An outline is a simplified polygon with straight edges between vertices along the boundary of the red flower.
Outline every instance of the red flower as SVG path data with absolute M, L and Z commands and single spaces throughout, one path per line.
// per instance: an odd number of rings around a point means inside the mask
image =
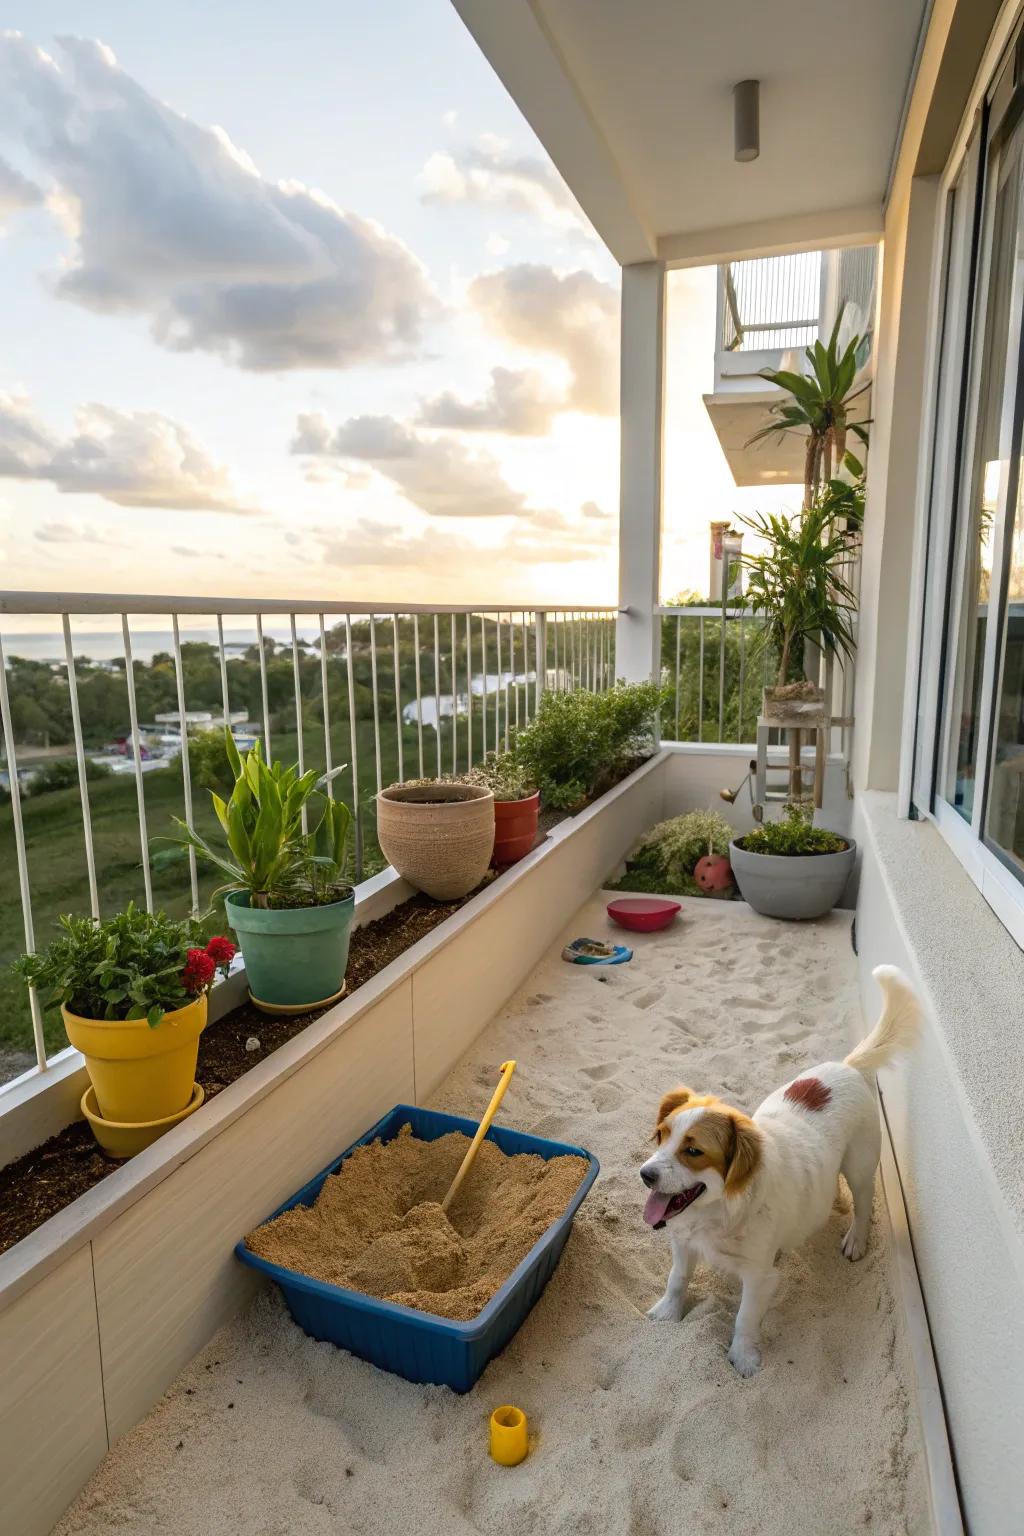
M 225 937 L 217 935 L 211 938 L 206 947 L 205 953 L 213 960 L 218 967 L 225 967 L 229 965 L 237 951 L 237 946 Z
M 202 992 L 212 981 L 216 973 L 216 962 L 206 951 L 198 948 L 192 948 L 187 953 L 187 961 L 181 976 L 182 983 L 186 991 L 195 994 Z

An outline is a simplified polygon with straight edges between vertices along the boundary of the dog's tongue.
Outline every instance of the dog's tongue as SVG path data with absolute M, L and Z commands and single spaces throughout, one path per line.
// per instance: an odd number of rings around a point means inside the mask
M 666 1212 L 671 1202 L 671 1196 L 652 1191 L 647 1198 L 643 1213 L 643 1220 L 654 1228 L 665 1219 Z

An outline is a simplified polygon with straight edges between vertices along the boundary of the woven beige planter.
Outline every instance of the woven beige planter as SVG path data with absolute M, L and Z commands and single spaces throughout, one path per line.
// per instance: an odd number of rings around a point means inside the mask
M 495 820 L 493 792 L 478 786 L 440 783 L 414 786 L 395 786 L 376 795 L 378 843 L 389 862 L 408 882 L 435 899 L 452 901 L 469 893 L 480 883 L 488 869 L 494 847 Z

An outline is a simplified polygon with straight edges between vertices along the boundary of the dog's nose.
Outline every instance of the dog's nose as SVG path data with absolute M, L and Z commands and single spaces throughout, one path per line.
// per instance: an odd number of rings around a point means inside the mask
M 658 1172 L 645 1166 L 640 1168 L 640 1176 L 644 1184 L 648 1187 L 652 1187 L 656 1184 L 658 1177 Z

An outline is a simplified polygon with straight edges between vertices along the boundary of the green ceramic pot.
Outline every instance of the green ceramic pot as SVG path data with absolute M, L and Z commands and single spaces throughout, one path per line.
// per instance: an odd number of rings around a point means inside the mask
M 299 1011 L 335 999 L 343 989 L 355 903 L 354 895 L 328 905 L 287 909 L 268 909 L 251 907 L 248 892 L 230 892 L 225 899 L 227 920 L 236 933 L 244 959 L 249 990 L 254 1001 L 272 1011 Z

